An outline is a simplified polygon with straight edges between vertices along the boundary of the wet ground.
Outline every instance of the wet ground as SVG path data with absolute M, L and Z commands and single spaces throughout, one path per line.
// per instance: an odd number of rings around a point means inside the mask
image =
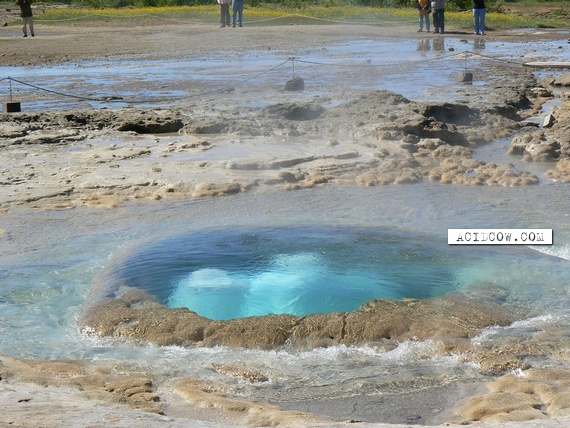
M 137 60 L 69 62 L 55 66 L 3 67 L 1 77 L 13 78 L 11 90 L 13 100 L 21 102 L 23 111 L 39 111 L 49 109 L 144 107 L 206 102 L 229 97 L 241 99 L 243 107 L 262 107 L 273 100 L 301 100 L 318 96 L 327 98 L 335 94 L 330 103 L 342 102 L 342 91 L 355 92 L 388 89 L 415 101 L 452 102 L 462 99 L 458 77 L 461 72 L 473 73 L 472 85 L 484 88 L 498 76 L 490 74 L 487 66 L 491 63 L 502 63 L 506 67 L 517 68 L 530 61 L 569 61 L 570 54 L 560 41 L 545 41 L 537 43 L 490 41 L 479 37 L 451 38 L 429 37 L 396 41 L 371 39 L 335 44 L 325 47 L 301 51 L 292 56 L 265 52 L 213 55 L 197 59 Z M 305 92 L 291 94 L 284 91 L 285 82 L 294 76 L 301 77 L 305 82 Z M 224 110 L 223 102 L 210 107 L 214 110 Z M 3 81 L 4 91 L 9 92 L 10 88 L 7 81 Z M 394 42 L 398 47 L 398 53 L 394 55 Z

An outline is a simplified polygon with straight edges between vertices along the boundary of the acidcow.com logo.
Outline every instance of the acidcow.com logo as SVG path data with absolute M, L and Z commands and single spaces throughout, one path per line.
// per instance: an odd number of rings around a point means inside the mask
M 553 229 L 448 229 L 448 244 L 451 245 L 553 245 Z

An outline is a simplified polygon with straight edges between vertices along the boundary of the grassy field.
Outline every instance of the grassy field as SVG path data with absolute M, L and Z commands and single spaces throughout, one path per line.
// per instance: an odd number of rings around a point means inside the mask
M 414 8 L 389 8 L 354 6 L 308 6 L 301 8 L 289 8 L 270 5 L 264 5 L 257 7 L 245 7 L 244 19 L 248 26 L 302 24 L 341 24 L 396 25 L 406 22 L 415 22 L 418 14 Z M 219 10 L 216 4 L 204 6 L 103 8 L 99 9 L 74 6 L 67 6 L 35 3 L 35 21 L 51 25 L 66 25 L 74 21 L 87 25 L 104 21 L 113 21 L 136 20 L 137 25 L 150 25 L 158 23 L 190 23 L 194 22 L 213 23 L 219 21 Z M 488 11 L 486 23 L 489 30 L 502 30 L 516 28 L 564 28 L 569 26 L 570 10 L 570 2 L 540 2 L 528 0 L 523 2 L 507 3 L 497 8 L 497 12 Z M 468 28 L 472 26 L 472 11 L 455 11 L 447 10 L 446 15 L 447 27 Z M 3 4 L 3 10 L 12 9 L 3 19 L 10 24 L 15 25 L 17 20 L 17 11 L 13 4 Z

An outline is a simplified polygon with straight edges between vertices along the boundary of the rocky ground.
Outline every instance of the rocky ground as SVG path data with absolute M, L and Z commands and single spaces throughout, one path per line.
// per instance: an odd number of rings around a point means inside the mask
M 275 102 L 266 107 L 241 109 L 237 96 L 222 116 L 179 105 L 169 108 L 142 108 L 0 113 L 0 218 L 16 207 L 47 210 L 85 206 L 110 209 L 121 204 L 173 198 L 214 197 L 266 187 L 288 190 L 327 185 L 404 185 L 428 180 L 451 185 L 525 186 L 549 179 L 570 182 L 570 117 L 569 76 L 539 82 L 529 71 L 508 73 L 499 65 L 501 77 L 490 91 L 480 92 L 475 86 L 462 89 L 469 103 L 416 103 L 390 91 L 374 91 L 332 106 L 324 100 L 289 103 Z M 73 426 L 209 426 L 210 422 L 259 426 L 334 425 L 329 421 L 310 412 L 293 411 L 225 396 L 222 387 L 188 379 L 172 384 L 148 374 L 87 365 L 80 361 L 37 361 L 0 357 L 2 421 L 11 426 L 58 426 L 63 413 Z M 279 26 L 240 29 L 237 36 L 228 37 L 217 26 L 145 23 L 139 26 L 84 25 L 52 26 L 37 25 L 36 38 L 22 39 L 13 26 L 0 29 L 0 65 L 52 64 L 98 58 L 185 58 L 238 49 L 278 49 L 286 52 L 359 38 L 382 37 L 400 38 L 417 37 L 414 25 L 389 28 L 370 26 L 302 26 L 293 31 Z M 458 423 L 487 420 L 490 427 L 504 420 L 526 420 L 525 426 L 566 426 L 570 405 L 568 371 L 533 371 L 525 378 L 513 377 L 509 370 L 526 368 L 524 356 L 549 350 L 567 361 L 568 355 L 548 344 L 514 345 L 508 349 L 464 350 L 460 339 L 484 326 L 511 322 L 517 315 L 480 307 L 481 317 L 446 312 L 439 326 L 457 334 L 441 352 L 463 351 L 498 379 L 457 410 Z M 120 328 L 123 335 L 179 344 L 204 340 L 206 330 L 213 345 L 237 336 L 230 331 L 241 326 L 175 317 L 177 322 L 202 323 L 187 336 L 179 336 L 174 322 L 154 337 L 141 336 L 115 321 L 103 326 L 102 320 L 137 316 L 133 302 L 118 299 L 97 308 L 84 318 L 85 324 L 102 331 Z M 543 178 L 507 165 L 472 159 L 473 149 L 519 130 L 509 152 L 530 162 L 549 162 L 551 167 Z M 318 327 L 284 317 L 276 317 L 300 342 L 319 329 L 334 338 L 348 319 L 322 319 Z M 414 325 L 405 331 L 423 338 L 437 336 L 440 332 L 426 332 L 412 315 L 435 310 L 413 301 L 400 304 L 411 311 L 404 319 Z M 541 126 L 526 121 L 544 101 L 556 98 L 557 106 Z M 283 147 L 283 138 L 291 142 L 310 139 L 320 142 L 301 153 L 297 150 Z M 257 374 L 238 367 L 216 368 L 257 382 Z M 558 32 L 524 35 L 531 40 L 560 39 L 561 44 L 569 43 Z M 252 335 L 252 340 L 263 340 L 262 347 L 274 346 L 276 338 L 261 334 Z M 373 331 L 370 337 L 397 338 L 399 333 L 388 328 L 384 332 Z M 491 34 L 487 37 L 497 39 L 521 36 L 514 33 Z M 450 29 L 448 37 L 465 37 L 465 31 Z M 368 307 L 362 310 L 379 315 L 388 309 Z M 269 322 L 257 326 L 259 330 L 274 331 Z M 107 145 L 97 143 L 110 138 L 118 143 Z M 190 160 L 197 153 L 205 155 L 201 161 Z M 138 304 L 147 298 L 127 296 Z M 448 309 L 451 303 L 442 301 L 434 303 Z M 350 343 L 361 343 L 367 337 L 359 336 Z M 229 158 L 220 154 L 242 152 Z M 423 306 L 419 311 L 410 310 L 413 305 Z M 252 343 L 229 343 L 240 346 Z

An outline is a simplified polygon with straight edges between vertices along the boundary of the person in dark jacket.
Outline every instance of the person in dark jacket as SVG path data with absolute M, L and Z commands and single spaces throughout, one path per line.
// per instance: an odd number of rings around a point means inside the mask
M 28 28 L 32 37 L 34 37 L 33 15 L 31 5 L 34 0 L 16 0 L 16 4 L 20 7 L 20 15 L 22 19 L 22 28 L 23 36 L 27 38 Z
M 443 34 L 445 31 L 445 0 L 432 0 L 431 6 L 433 13 L 433 17 L 434 33 L 439 33 Z
M 473 0 L 473 5 L 474 27 L 474 33 L 480 35 L 484 35 L 485 27 L 485 19 L 486 11 L 485 0 Z

